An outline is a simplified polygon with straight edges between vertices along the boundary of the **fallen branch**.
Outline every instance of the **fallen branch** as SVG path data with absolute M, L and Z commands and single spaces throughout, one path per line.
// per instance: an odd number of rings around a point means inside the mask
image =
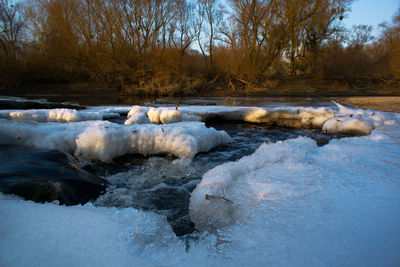
M 175 108 L 175 110 L 178 110 L 178 108 L 180 104 L 181 99 L 179 98 Z
M 207 194 L 206 193 L 205 198 L 206 200 L 219 199 L 225 200 L 227 202 L 233 204 L 233 201 L 228 199 L 224 197 L 219 196 L 215 196 Z

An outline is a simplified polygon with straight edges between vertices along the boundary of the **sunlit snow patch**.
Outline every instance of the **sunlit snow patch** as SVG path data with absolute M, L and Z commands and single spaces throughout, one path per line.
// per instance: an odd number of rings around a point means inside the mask
M 81 122 L 65 124 L 53 123 L 39 124 L 41 123 L 13 122 L 4 120 L 0 120 L 0 136 L 2 136 L 0 144 L 19 144 L 41 148 L 56 149 L 68 152 L 85 159 L 105 161 L 109 161 L 118 156 L 130 153 L 136 153 L 146 155 L 169 153 L 178 157 L 193 157 L 196 153 L 208 151 L 215 146 L 229 142 L 231 139 L 225 131 L 218 131 L 213 128 L 209 128 L 205 127 L 204 123 L 197 122 L 193 122 L 165 125 L 153 125 L 155 124 L 125 126 L 105 121 Z
M 319 188 L 318 183 L 324 183 L 328 178 L 339 181 L 347 186 L 362 184 L 362 190 L 368 190 L 363 187 L 371 181 L 375 184 L 375 179 L 382 179 L 380 171 L 389 172 L 382 177 L 392 177 L 398 170 L 398 163 L 385 164 L 381 162 L 380 154 L 385 155 L 384 150 L 388 151 L 386 157 L 391 156 L 397 157 L 394 150 L 393 155 L 389 153 L 393 141 L 381 134 L 373 134 L 366 137 L 353 138 L 334 140 L 322 147 L 318 147 L 312 140 L 304 137 L 290 140 L 264 144 L 252 155 L 243 158 L 236 162 L 231 162 L 218 166 L 204 174 L 202 180 L 192 193 L 190 203 L 190 215 L 198 230 L 215 232 L 225 227 L 245 222 L 260 211 L 260 207 L 277 202 L 282 204 L 288 200 L 302 200 Z M 360 132 L 361 126 L 357 125 L 350 130 L 357 128 Z M 394 170 L 390 169 L 391 164 L 394 164 Z M 386 147 L 380 147 L 385 141 Z M 388 163 L 394 160 L 387 158 Z M 350 166 L 345 162 L 351 162 Z M 366 178 L 369 174 L 372 178 Z

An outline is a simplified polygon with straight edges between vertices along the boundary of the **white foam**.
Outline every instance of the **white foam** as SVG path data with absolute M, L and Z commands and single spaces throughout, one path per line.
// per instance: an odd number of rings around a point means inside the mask
M 181 123 L 170 125 L 136 125 L 124 126 L 105 121 L 81 122 L 65 124 L 52 123 L 42 124 L 36 123 L 14 122 L 0 120 L 0 135 L 2 138 L 0 144 L 21 144 L 35 147 L 61 150 L 72 153 L 76 156 L 86 159 L 92 159 L 104 161 L 110 161 L 115 157 L 130 153 L 136 153 L 146 155 L 169 153 L 178 157 L 191 157 L 200 152 L 205 152 L 218 145 L 223 144 L 231 140 L 228 134 L 223 131 L 217 131 L 213 128 L 209 128 L 205 127 L 204 123 L 196 122 Z

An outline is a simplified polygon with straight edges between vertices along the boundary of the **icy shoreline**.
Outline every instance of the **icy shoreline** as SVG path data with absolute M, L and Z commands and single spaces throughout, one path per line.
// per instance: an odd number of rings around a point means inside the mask
M 338 108 L 326 129 L 338 130 L 345 121 L 357 119 L 366 125 L 353 124 L 356 129 L 367 129 L 371 135 L 334 140 L 319 148 L 313 140 L 304 137 L 261 145 L 256 152 L 235 162 L 222 164 L 207 172 L 191 196 L 190 214 L 199 231 L 196 241 L 190 241 L 188 250 L 184 240 L 175 236 L 164 216 L 131 208 L 96 207 L 89 203 L 83 206 L 60 206 L 52 203 L 38 204 L 0 193 L 0 265 L 11 266 L 133 266 L 205 266 L 341 266 L 345 265 L 366 266 L 397 266 L 400 262 L 400 213 L 400 161 L 400 115 L 370 111 Z M 143 153 L 162 151 L 179 156 L 193 156 L 217 140 L 228 141 L 227 134 L 205 126 L 200 122 L 184 122 L 168 124 L 119 125 L 101 121 L 66 123 L 43 123 L 0 120 L 0 128 L 1 142 L 13 142 L 31 145 L 62 147 L 78 156 L 109 161 L 115 156 L 133 149 L 132 144 L 143 142 Z M 172 121 L 191 120 L 204 116 L 224 116 L 231 120 L 244 112 L 222 107 L 202 113 L 199 107 L 179 107 L 179 113 L 172 108 L 154 110 L 155 118 Z M 169 137 L 178 138 L 174 146 L 156 145 L 158 141 Z M 142 107 L 129 115 L 144 114 L 150 121 L 149 109 Z M 287 114 L 296 116 L 298 108 Z M 262 113 L 258 118 L 266 118 Z

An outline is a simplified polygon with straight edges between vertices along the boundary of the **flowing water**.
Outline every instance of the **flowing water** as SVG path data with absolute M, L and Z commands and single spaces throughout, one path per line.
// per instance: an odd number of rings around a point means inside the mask
M 113 207 L 132 207 L 140 209 L 151 210 L 166 215 L 176 235 L 180 236 L 192 233 L 195 229 L 188 214 L 190 194 L 199 182 L 205 172 L 226 162 L 236 161 L 245 156 L 250 155 L 263 143 L 272 143 L 302 136 L 313 138 L 318 145 L 325 145 L 335 136 L 324 134 L 318 129 L 305 129 L 275 128 L 265 125 L 231 121 L 230 122 L 216 120 L 207 122 L 207 126 L 226 131 L 232 138 L 232 142 L 218 146 L 208 152 L 198 154 L 192 159 L 177 159 L 167 155 L 163 157 L 150 157 L 144 158 L 138 155 L 128 155 L 115 159 L 113 164 L 105 164 L 99 162 L 86 166 L 87 170 L 98 175 L 105 177 L 111 184 L 106 193 L 95 200 L 95 205 Z

